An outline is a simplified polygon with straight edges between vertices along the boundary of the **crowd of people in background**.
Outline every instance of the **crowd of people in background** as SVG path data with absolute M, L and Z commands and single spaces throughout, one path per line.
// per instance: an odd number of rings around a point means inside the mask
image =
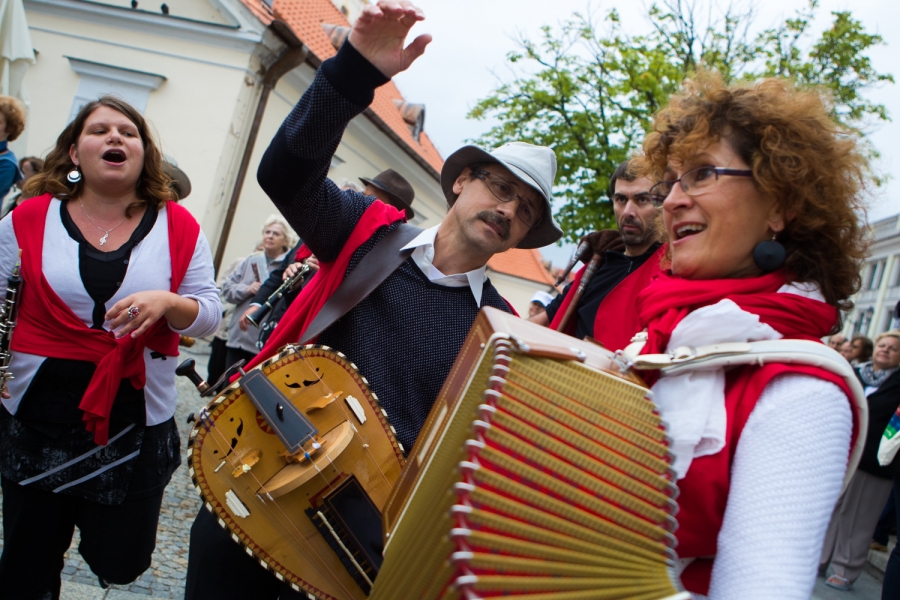
M 829 564 L 832 572 L 825 585 L 847 591 L 863 572 L 870 550 L 885 552 L 889 550 L 889 538 L 900 529 L 900 523 L 897 500 L 900 496 L 900 460 L 895 460 L 889 465 L 879 465 L 877 454 L 882 435 L 891 418 L 900 407 L 900 329 L 882 332 L 873 340 L 864 335 L 858 334 L 849 339 L 841 333 L 832 335 L 828 340 L 828 346 L 839 352 L 853 367 L 866 394 L 869 410 L 868 434 L 862 458 L 853 479 L 839 500 L 834 510 L 820 558 L 820 574 L 827 575 Z M 895 548 L 889 557 L 884 586 L 884 598 L 893 598 L 892 594 L 900 593 L 900 548 Z

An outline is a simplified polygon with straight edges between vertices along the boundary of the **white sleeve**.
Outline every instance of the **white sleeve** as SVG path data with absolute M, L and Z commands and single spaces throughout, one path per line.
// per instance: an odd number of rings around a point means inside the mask
M 174 332 L 193 337 L 204 337 L 215 332 L 222 318 L 222 308 L 218 289 L 215 284 L 214 271 L 211 254 L 207 239 L 201 230 L 198 237 L 194 252 L 186 274 L 178 289 L 178 295 L 196 300 L 199 306 L 198 314 L 194 322 L 186 328 L 181 330 L 172 327 Z
M 714 600 L 739 598 L 745 600 L 778 598 L 782 600 L 809 600 L 813 590 L 821 548 L 832 511 L 840 492 L 849 455 L 852 431 L 851 407 L 845 394 L 836 385 L 814 377 L 802 375 L 783 375 L 768 383 L 744 428 L 734 456 L 728 500 L 713 568 L 709 599 Z
M 5 295 L 6 281 L 11 275 L 18 259 L 19 246 L 12 222 L 12 212 L 0 221 L 0 282 L 2 282 L 0 289 L 4 290 Z

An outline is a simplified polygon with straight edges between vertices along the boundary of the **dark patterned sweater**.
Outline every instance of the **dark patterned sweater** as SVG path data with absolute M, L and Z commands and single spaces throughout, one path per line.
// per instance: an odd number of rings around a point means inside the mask
M 360 369 L 379 398 L 407 453 L 411 448 L 479 310 L 469 287 L 447 287 L 432 283 L 409 258 L 368 297 L 320 335 L 318 342 L 345 353 Z M 353 191 L 342 191 L 326 177 L 330 163 L 347 123 L 373 101 L 375 88 L 388 80 L 350 45 L 345 43 L 335 58 L 323 62 L 313 82 L 282 125 L 262 159 L 258 173 L 259 183 L 310 249 L 322 262 L 335 260 L 367 207 L 375 200 Z M 488 280 L 482 290 L 482 306 L 492 306 L 509 312 L 509 307 Z M 347 274 L 389 229 L 384 227 L 355 251 L 348 266 Z

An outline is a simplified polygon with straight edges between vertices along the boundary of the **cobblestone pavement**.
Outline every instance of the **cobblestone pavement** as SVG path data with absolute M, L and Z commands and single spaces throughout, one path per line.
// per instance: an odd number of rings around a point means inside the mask
M 190 527 L 201 505 L 200 499 L 190 482 L 188 471 L 183 460 L 181 465 L 176 471 L 164 494 L 157 536 L 157 542 L 150 569 L 134 582 L 126 586 L 114 586 L 107 592 L 98 587 L 97 578 L 83 560 L 77 550 L 79 535 L 77 529 L 72 544 L 66 555 L 66 562 L 62 575 L 63 581 L 77 584 L 64 586 L 63 599 L 74 598 L 133 598 L 135 594 L 146 598 L 150 596 L 155 599 L 183 598 L 187 564 Z M 181 434 L 182 457 L 186 457 L 187 437 L 190 428 L 186 423 L 187 416 L 192 412 L 198 412 L 206 403 L 207 399 L 201 399 L 195 387 L 185 378 L 176 377 L 178 400 L 175 417 Z M 182 348 L 178 361 L 193 357 L 198 363 L 198 372 L 205 377 L 209 349 L 206 343 L 199 340 L 193 348 Z M 86 585 L 96 589 L 97 594 L 92 595 Z

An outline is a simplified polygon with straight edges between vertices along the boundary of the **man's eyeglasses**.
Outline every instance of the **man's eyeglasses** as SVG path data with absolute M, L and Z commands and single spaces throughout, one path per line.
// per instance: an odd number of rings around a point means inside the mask
M 542 219 L 540 212 L 536 209 L 532 203 L 516 193 L 512 185 L 501 177 L 492 173 L 485 171 L 475 171 L 472 176 L 483 181 L 497 199 L 504 203 L 511 201 L 518 198 L 519 201 L 516 212 L 517 217 L 531 229 L 535 228 L 541 223 Z
M 675 184 L 680 182 L 682 190 L 687 194 L 693 196 L 700 195 L 712 189 L 716 184 L 720 176 L 732 176 L 753 177 L 753 170 L 732 169 L 708 166 L 704 166 L 687 171 L 678 179 L 660 181 L 650 189 L 651 201 L 657 206 L 661 206 L 665 200 L 671 193 Z

